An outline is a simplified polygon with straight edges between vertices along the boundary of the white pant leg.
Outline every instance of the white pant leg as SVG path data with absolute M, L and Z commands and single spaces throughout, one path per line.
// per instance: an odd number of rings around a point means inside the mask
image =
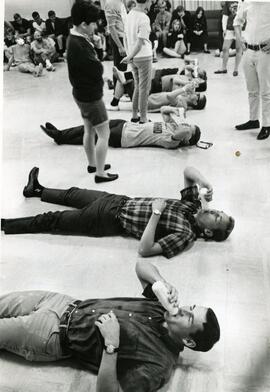
M 258 56 L 258 52 L 248 49 L 247 49 L 243 57 L 243 66 L 246 82 L 248 92 L 249 104 L 250 120 L 259 120 L 260 98 L 260 90 L 259 79 L 257 70 Z
M 270 127 L 270 55 L 262 51 L 258 51 L 258 58 L 257 71 L 259 80 L 261 100 L 262 102 L 262 127 Z

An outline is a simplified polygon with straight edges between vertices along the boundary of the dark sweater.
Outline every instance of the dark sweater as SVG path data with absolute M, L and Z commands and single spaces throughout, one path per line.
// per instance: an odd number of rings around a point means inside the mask
M 67 46 L 67 58 L 69 79 L 73 88 L 73 95 L 78 101 L 85 102 L 90 102 L 98 100 L 103 96 L 103 84 L 104 84 L 102 76 L 103 72 L 103 66 L 96 56 L 96 53 L 92 45 L 83 37 L 77 36 L 70 34 Z

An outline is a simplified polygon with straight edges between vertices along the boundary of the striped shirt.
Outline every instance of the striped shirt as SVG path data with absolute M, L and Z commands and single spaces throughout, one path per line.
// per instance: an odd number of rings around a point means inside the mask
M 190 244 L 196 240 L 196 233 L 195 220 L 193 215 L 201 208 L 201 204 L 198 198 L 198 189 L 196 185 L 185 189 L 181 191 L 181 200 L 175 199 L 166 199 L 166 207 L 162 213 L 155 234 L 155 241 L 158 242 L 162 249 L 162 253 L 165 257 L 170 258 L 182 251 Z M 122 226 L 126 232 L 136 238 L 140 239 L 152 214 L 152 203 L 155 198 L 131 198 L 126 201 L 120 212 L 119 217 Z

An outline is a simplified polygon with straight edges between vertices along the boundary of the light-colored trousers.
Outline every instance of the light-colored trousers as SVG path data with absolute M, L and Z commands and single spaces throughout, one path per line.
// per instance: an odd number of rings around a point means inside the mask
M 36 65 L 31 62 L 25 62 L 18 65 L 18 70 L 23 73 L 34 73 L 35 71 Z
M 16 292 L 4 295 L 0 297 L 0 348 L 14 353 L 21 356 L 30 361 L 53 361 L 62 359 L 64 356 L 61 349 L 59 335 L 59 330 L 60 318 L 70 303 L 74 302 L 74 299 L 68 296 L 56 293 L 44 291 L 25 291 L 23 292 Z
M 147 102 L 150 91 L 152 76 L 152 57 L 148 58 L 149 57 L 145 58 L 133 59 L 132 64 L 131 62 L 132 67 L 132 71 L 134 79 L 134 90 L 132 99 L 133 113 L 135 113 L 139 110 L 141 118 L 146 118 L 147 114 Z
M 262 126 L 266 127 L 270 127 L 270 55 L 260 50 L 256 51 L 248 49 L 244 52 L 243 61 L 243 65 L 248 93 L 249 100 L 250 120 L 259 120 L 260 116 L 259 109 L 260 111 L 260 99 L 262 106 Z

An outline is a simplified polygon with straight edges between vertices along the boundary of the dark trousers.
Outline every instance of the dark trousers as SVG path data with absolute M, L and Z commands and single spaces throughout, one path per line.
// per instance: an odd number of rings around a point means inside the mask
M 45 213 L 30 217 L 10 219 L 6 219 L 4 228 L 5 234 L 34 233 L 56 233 L 95 236 L 104 236 L 115 235 L 123 233 L 118 217 L 121 207 L 129 197 L 111 194 L 105 192 L 83 189 L 73 187 L 66 190 L 51 189 L 45 188 L 42 193 L 41 200 L 47 202 L 76 208 L 76 210 L 69 210 Z
M 56 144 L 83 145 L 84 126 L 82 125 L 62 130 L 59 135 L 55 138 Z M 121 147 L 121 140 L 123 127 L 126 122 L 127 121 L 120 119 L 109 120 L 110 133 L 109 146 L 119 148 L 117 147 Z

